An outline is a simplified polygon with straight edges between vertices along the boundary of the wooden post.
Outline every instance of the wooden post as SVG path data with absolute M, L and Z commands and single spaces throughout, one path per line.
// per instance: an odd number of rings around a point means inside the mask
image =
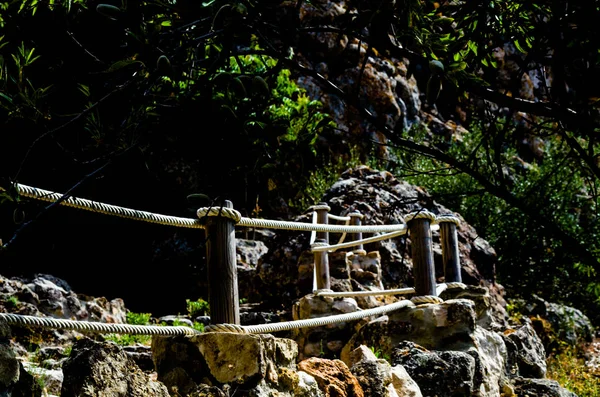
M 415 282 L 415 290 L 416 296 L 430 295 L 437 296 L 436 289 L 435 272 L 432 245 L 432 236 L 430 226 L 434 216 L 426 211 L 422 211 L 417 213 L 408 223 L 410 235 L 412 251 L 413 271 Z
M 209 216 L 206 224 L 207 242 L 208 280 L 209 290 L 210 316 L 213 324 L 227 323 L 240 325 L 239 306 L 239 299 L 237 277 L 235 238 L 235 223 L 232 219 L 222 216 Z M 225 200 L 223 207 L 228 208 L 233 208 L 231 201 Z
M 458 219 L 453 216 L 441 216 L 439 221 L 440 229 L 440 236 L 442 248 L 442 257 L 444 269 L 445 282 L 462 282 L 460 260 L 457 233 L 457 227 Z
M 363 216 L 358 209 L 348 214 L 350 218 L 350 225 L 355 226 L 360 226 Z M 349 241 L 356 241 L 362 239 L 362 235 L 361 231 L 356 233 L 349 233 Z M 364 251 L 364 247 L 362 243 L 356 246 L 353 252 L 360 251 Z
M 316 283 L 316 287 L 318 290 L 323 289 L 330 289 L 330 279 L 329 270 L 328 253 L 324 250 L 323 252 L 314 252 L 314 260 Z M 328 224 L 328 212 L 331 208 L 325 203 L 319 203 L 315 208 L 317 215 L 317 224 Z M 317 232 L 315 242 L 329 244 L 329 232 Z

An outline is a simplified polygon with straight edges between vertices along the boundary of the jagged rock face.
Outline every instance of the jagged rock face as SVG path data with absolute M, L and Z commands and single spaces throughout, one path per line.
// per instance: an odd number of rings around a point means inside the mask
M 315 70 L 334 84 L 346 92 L 355 92 L 360 80 L 360 105 L 365 107 L 381 122 L 392 129 L 396 128 L 402 131 L 418 121 L 421 105 L 415 77 L 407 78 L 407 60 L 382 57 L 374 51 L 367 52 L 367 44 L 356 39 L 332 32 L 315 32 L 299 43 L 295 51 L 302 63 Z M 363 119 L 355 108 L 344 104 L 339 96 L 323 90 L 321 85 L 312 76 L 304 76 L 298 79 L 298 84 L 306 90 L 312 98 L 319 98 L 338 125 L 340 131 L 348 131 L 349 136 L 373 138 L 385 144 L 387 138 Z M 325 24 L 333 26 L 356 10 L 357 4 L 351 1 L 326 1 L 315 3 L 301 3 L 298 16 L 303 24 Z M 296 2 L 286 1 L 281 4 L 281 14 L 295 13 Z
M 342 349 L 356 331 L 365 320 L 340 322 L 324 326 L 301 328 L 293 330 L 292 337 L 298 344 L 299 350 L 299 359 L 303 359 L 311 357 L 333 358 L 339 355 Z M 350 313 L 360 310 L 356 301 L 352 298 L 337 298 L 308 295 L 299 300 L 294 306 L 293 311 L 293 319 L 296 320 L 313 318 Z
M 299 369 L 313 376 L 316 380 L 320 388 L 324 393 L 325 397 L 345 396 L 350 397 L 362 397 L 365 395 L 361 386 L 357 379 L 351 372 L 343 361 L 339 360 L 330 360 L 313 357 L 302 361 L 298 365 Z
M 536 295 L 533 295 L 530 301 L 526 303 L 521 300 L 517 300 L 522 308 L 522 314 L 530 316 L 538 316 L 548 321 L 551 325 L 552 329 L 555 333 L 554 337 L 573 345 L 582 342 L 590 342 L 594 334 L 594 329 L 588 317 L 582 313 L 579 309 L 564 305 L 545 301 Z
M 264 396 L 277 395 L 282 397 L 295 396 L 318 397 L 319 393 L 313 377 L 296 371 L 297 345 L 291 339 L 276 338 L 271 335 L 262 335 L 227 333 L 214 333 L 210 332 L 194 336 L 154 337 L 152 344 L 154 361 L 159 380 L 171 390 L 175 389 L 182 395 L 212 395 L 220 397 L 220 393 L 229 390 L 229 394 L 235 394 L 238 390 L 250 396 Z M 212 385 L 215 389 L 207 389 L 208 385 Z
M 575 393 L 569 391 L 561 387 L 556 381 L 547 379 L 538 379 L 518 378 L 514 380 L 514 391 L 516 396 L 532 396 L 555 397 L 578 397 Z
M 424 395 L 430 395 L 426 388 L 427 379 L 446 379 L 447 373 L 440 368 L 449 368 L 456 372 L 449 383 L 442 388 L 446 396 L 463 395 L 499 396 L 500 388 L 505 382 L 507 355 L 506 347 L 500 335 L 477 325 L 474 302 L 463 299 L 457 299 L 438 304 L 427 304 L 400 310 L 389 315 L 381 317 L 365 325 L 355 334 L 342 351 L 342 358 L 346 359 L 351 351 L 360 345 L 372 346 L 384 355 L 391 355 L 393 365 L 400 364 L 404 366 L 409 374 L 419 385 Z M 407 343 L 411 343 L 410 348 L 404 348 Z M 412 358 L 416 355 L 425 355 L 421 357 Z
M 513 331 L 505 330 L 505 343 L 510 357 L 508 361 L 515 364 L 520 375 L 527 378 L 545 378 L 547 368 L 546 359 L 546 353 L 543 344 L 535 331 L 530 321 L 526 321 L 524 325 Z
M 0 276 L 0 303 L 9 311 L 21 314 L 36 315 L 44 315 L 56 318 L 95 321 L 111 323 L 126 323 L 126 312 L 124 301 L 119 298 L 109 300 L 103 297 L 93 298 L 76 294 L 65 281 L 51 275 L 43 274 L 36 274 L 31 280 L 14 278 L 8 279 Z
M 496 253 L 488 242 L 478 237 L 476 230 L 465 222 L 459 214 L 453 213 L 442 205 L 436 202 L 421 188 L 396 179 L 389 172 L 374 170 L 364 165 L 344 172 L 341 177 L 325 194 L 323 199 L 331 208 L 331 214 L 344 215 L 354 210 L 359 210 L 365 217 L 361 224 L 374 225 L 400 223 L 406 214 L 424 208 L 436 214 L 453 214 L 463 221 L 458 229 L 459 248 L 463 283 L 485 286 L 489 292 L 493 318 L 499 324 L 504 326 L 507 318 L 503 287 L 495 282 L 495 269 Z M 269 294 L 274 297 L 292 298 L 294 294 L 303 295 L 312 292 L 312 254 L 309 250 L 309 233 L 304 234 L 284 232 L 270 242 L 271 251 L 260 259 L 258 268 L 261 281 L 266 288 L 273 289 Z M 379 252 L 381 256 L 381 278 L 384 288 L 390 288 L 414 285 L 410 254 L 410 238 L 401 237 L 365 245 L 366 252 Z M 443 280 L 443 273 L 439 233 L 434 231 L 433 236 L 437 280 Z M 296 221 L 311 222 L 308 216 L 297 217 Z
M 475 378 L 476 364 L 474 357 L 465 352 L 453 351 L 431 352 L 411 342 L 403 342 L 394 352 L 392 358 L 394 364 L 403 366 L 412 378 L 416 381 L 424 395 L 429 396 L 448 397 L 460 395 L 465 396 L 472 396 L 478 385 Z
M 148 375 L 144 374 L 126 354 L 120 347 L 113 343 L 102 343 L 86 338 L 74 343 L 70 358 L 63 365 L 64 379 L 61 392 L 61 397 L 77 397 L 107 395 L 118 397 L 152 397 L 170 397 L 167 388 L 162 384 L 151 380 Z

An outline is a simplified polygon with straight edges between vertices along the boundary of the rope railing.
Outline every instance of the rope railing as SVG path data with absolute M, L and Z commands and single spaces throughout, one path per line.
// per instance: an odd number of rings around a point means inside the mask
M 181 227 L 202 229 L 204 228 L 199 219 L 194 219 L 177 217 L 158 214 L 107 204 L 85 199 L 69 196 L 63 200 L 60 204 L 69 207 L 86 210 L 107 215 L 112 215 L 124 218 L 143 221 L 165 225 Z M 63 194 L 58 193 L 21 184 L 13 184 L 19 195 L 24 197 L 36 199 L 48 202 L 55 202 L 63 198 Z M 0 191 L 6 191 L 4 188 L 0 187 Z
M 81 321 L 63 319 L 59 319 L 48 317 L 40 317 L 8 313 L 0 313 L 0 321 L 3 321 L 11 325 L 70 330 L 83 332 L 102 333 L 133 334 L 173 336 L 178 335 L 193 335 L 199 332 L 192 328 L 183 326 L 161 326 L 143 325 L 121 324 Z
M 242 217 L 229 201 L 222 205 L 197 209 L 198 220 L 151 213 L 69 196 L 21 184 L 13 184 L 19 195 L 72 207 L 125 218 L 172 226 L 205 229 L 207 234 L 207 253 L 209 285 L 217 287 L 210 288 L 211 319 L 216 325 L 209 329 L 230 328 L 230 332 L 244 332 L 257 333 L 291 329 L 285 327 L 305 327 L 329 324 L 345 317 L 333 316 L 329 319 L 323 318 L 292 321 L 289 326 L 282 323 L 240 327 L 239 322 L 239 304 L 235 250 L 235 226 L 303 231 L 311 231 L 310 245 L 315 258 L 313 291 L 318 296 L 336 297 L 417 294 L 407 303 L 397 302 L 398 308 L 413 304 L 442 302 L 438 296 L 447 288 L 465 288 L 461 281 L 457 234 L 458 218 L 452 215 L 436 215 L 424 210 L 411 213 L 404 217 L 403 223 L 386 225 L 361 225 L 362 216 L 357 210 L 345 216 L 329 214 L 330 207 L 324 202 L 310 208 L 313 212 L 312 223 L 262 219 Z M 378 291 L 334 292 L 330 290 L 328 254 L 343 248 L 360 247 L 353 253 L 365 253 L 363 245 L 407 234 L 411 234 L 415 287 Z M 83 322 L 0 313 L 0 319 L 15 325 L 48 326 L 94 332 L 123 333 L 147 333 L 160 335 L 191 334 L 198 332 L 191 328 L 181 327 L 140 326 L 124 324 L 111 324 Z M 439 228 L 440 234 L 446 283 L 436 285 L 431 242 L 431 231 Z M 329 245 L 330 232 L 342 234 L 338 244 Z M 367 309 L 349 315 L 366 317 L 371 315 Z M 345 222 L 344 225 L 328 224 L 329 220 Z M 380 234 L 367 238 L 362 238 L 362 233 Z M 343 242 L 348 233 L 351 241 Z M 378 310 L 398 310 L 379 307 Z

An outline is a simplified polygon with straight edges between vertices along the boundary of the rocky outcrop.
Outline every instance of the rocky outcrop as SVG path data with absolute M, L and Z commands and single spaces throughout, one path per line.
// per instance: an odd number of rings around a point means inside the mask
M 313 357 L 300 362 L 298 368 L 303 371 L 314 377 L 319 387 L 324 393 L 325 397 L 345 396 L 350 397 L 361 397 L 365 396 L 364 392 L 359 382 L 346 365 L 345 363 L 339 360 L 330 360 Z
M 75 341 L 72 353 L 63 365 L 64 379 L 61 391 L 61 397 L 93 397 L 101 395 L 108 395 L 118 397 L 168 397 L 169 393 L 163 384 L 153 381 L 144 373 L 135 364 L 120 347 L 113 343 L 96 342 L 88 338 Z
M 462 220 L 461 214 L 454 213 L 432 199 L 425 190 L 398 180 L 388 172 L 375 170 L 365 166 L 346 170 L 341 177 L 324 195 L 323 201 L 330 206 L 332 214 L 344 215 L 358 209 L 365 217 L 361 223 L 368 225 L 377 225 L 403 222 L 403 217 L 409 213 L 424 208 L 436 214 L 453 214 Z M 254 298 L 276 299 L 292 304 L 294 300 L 312 291 L 312 264 L 314 260 L 309 245 L 309 234 L 281 232 L 266 244 L 271 247 L 268 253 L 260 258 L 258 266 L 259 281 L 264 285 L 262 295 Z M 409 254 L 411 249 L 410 238 L 401 237 L 364 245 L 368 255 L 379 255 L 380 259 L 372 259 L 382 266 L 369 276 L 359 264 L 350 266 L 348 272 L 331 270 L 332 288 L 336 291 L 370 289 L 377 281 L 378 274 L 384 288 L 413 286 L 412 262 Z M 496 253 L 488 242 L 478 237 L 476 230 L 463 220 L 458 229 L 459 248 L 462 279 L 466 284 L 485 287 L 489 296 L 490 318 L 485 319 L 490 327 L 492 322 L 500 326 L 506 325 L 507 317 L 503 287 L 495 282 L 495 269 Z M 443 272 L 439 233 L 433 232 L 434 256 L 438 281 L 443 281 Z M 330 257 L 331 269 L 338 269 L 339 258 L 335 254 Z M 294 220 L 305 222 L 311 221 L 308 216 L 301 216 Z M 345 255 L 342 250 L 337 255 Z

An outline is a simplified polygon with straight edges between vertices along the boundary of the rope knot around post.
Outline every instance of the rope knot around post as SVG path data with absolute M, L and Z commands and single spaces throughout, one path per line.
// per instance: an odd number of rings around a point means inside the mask
M 210 207 L 202 207 L 197 210 L 197 215 L 199 218 L 208 217 L 218 217 L 218 216 L 227 218 L 233 220 L 236 224 L 240 221 L 242 217 L 240 212 L 232 208 L 228 208 L 224 206 L 212 206 Z
M 407 223 L 415 219 L 427 219 L 431 221 L 431 223 L 434 223 L 436 219 L 436 215 L 426 210 L 421 210 L 417 211 L 414 211 L 408 214 L 404 217 L 405 222 Z
M 416 305 L 421 304 L 439 304 L 444 302 L 445 301 L 437 296 L 431 295 L 421 295 L 423 296 L 417 296 L 413 297 L 410 301 L 414 304 Z
M 315 252 L 322 251 L 320 250 L 315 251 L 314 248 L 321 247 L 329 247 L 329 244 L 322 239 L 318 239 L 313 243 L 311 245 L 311 251 Z
M 327 212 L 328 213 L 331 209 L 331 207 L 324 203 L 320 203 L 320 204 L 310 206 L 309 209 L 309 210 L 316 211 L 323 210 Z
M 466 284 L 465 284 L 461 282 L 446 282 L 445 284 L 447 285 L 447 289 L 451 290 L 452 289 L 461 289 L 463 290 L 467 288 Z
M 448 223 L 452 223 L 458 226 L 459 226 L 461 222 L 459 218 L 457 216 L 450 214 L 445 214 L 441 215 L 437 215 L 432 223 L 435 224 Z

